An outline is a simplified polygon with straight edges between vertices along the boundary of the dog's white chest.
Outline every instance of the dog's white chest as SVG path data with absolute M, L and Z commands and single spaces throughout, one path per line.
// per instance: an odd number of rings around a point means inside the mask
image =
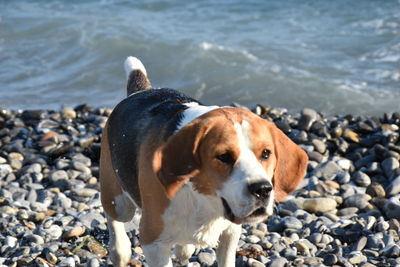
M 164 222 L 164 230 L 159 239 L 165 241 L 173 240 L 179 244 L 193 244 L 199 247 L 214 247 L 218 245 L 219 235 L 233 223 L 221 216 L 223 213 L 223 208 L 220 200 L 214 196 L 207 196 L 199 194 L 195 191 L 193 189 L 189 183 L 184 186 L 171 202 L 171 205 L 168 207 L 163 216 Z

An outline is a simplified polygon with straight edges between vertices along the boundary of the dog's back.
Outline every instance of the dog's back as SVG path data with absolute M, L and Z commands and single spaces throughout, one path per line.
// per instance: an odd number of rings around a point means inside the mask
M 197 101 L 171 89 L 151 89 L 151 85 L 144 67 L 140 61 L 133 57 L 128 57 L 124 64 L 126 73 L 128 78 L 127 87 L 128 96 L 115 107 L 108 120 L 107 129 L 108 142 L 113 169 L 117 172 L 117 176 L 121 181 L 125 191 L 129 193 L 133 196 L 136 203 L 141 207 L 140 193 L 138 187 L 138 155 L 144 136 L 148 136 L 150 131 L 158 128 L 161 133 L 159 135 L 164 141 L 177 130 L 177 126 L 181 119 L 182 111 L 189 108 L 183 104 Z

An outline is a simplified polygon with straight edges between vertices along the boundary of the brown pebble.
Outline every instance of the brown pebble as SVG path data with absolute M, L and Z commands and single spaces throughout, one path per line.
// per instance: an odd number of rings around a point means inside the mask
M 346 129 L 344 132 L 343 136 L 346 140 L 351 141 L 355 143 L 359 143 L 360 141 L 360 140 L 357 133 L 349 129 Z
M 47 216 L 52 216 L 57 212 L 54 210 L 48 209 L 50 210 L 47 210 L 43 213 Z
M 325 184 L 330 188 L 333 189 L 339 189 L 340 185 L 337 183 L 331 180 L 327 180 L 326 182 L 325 180 Z
M 382 198 L 386 196 L 385 190 L 384 189 L 380 184 L 376 182 L 373 182 L 367 187 L 366 192 L 368 194 L 372 197 L 382 197 Z
M 101 245 L 94 237 L 89 237 L 87 244 L 86 244 L 89 250 L 89 251 L 96 255 L 97 257 L 101 258 L 105 257 L 108 253 L 106 248 Z
M 42 137 L 43 142 L 44 141 L 46 141 L 52 138 L 53 138 L 53 137 L 58 135 L 58 133 L 53 131 L 51 131 L 47 133 Z
M 65 239 L 63 240 L 68 240 L 74 237 L 78 237 L 85 233 L 86 229 L 85 227 L 81 226 L 77 226 L 72 229 L 64 234 L 63 238 Z
M 135 260 L 130 260 L 128 264 L 130 265 L 128 266 L 135 267 L 141 267 L 142 265 L 143 264 L 139 261 Z
M 26 221 L 24 221 L 24 225 L 29 229 L 32 230 L 36 229 L 36 225 L 32 222 Z

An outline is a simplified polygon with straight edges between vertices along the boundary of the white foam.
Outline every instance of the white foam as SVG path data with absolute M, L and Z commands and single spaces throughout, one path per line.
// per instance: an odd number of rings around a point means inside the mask
M 127 78 L 129 78 L 130 73 L 135 70 L 140 70 L 147 78 L 147 72 L 143 64 L 138 58 L 132 56 L 128 56 L 124 63 L 124 67 L 126 74 Z

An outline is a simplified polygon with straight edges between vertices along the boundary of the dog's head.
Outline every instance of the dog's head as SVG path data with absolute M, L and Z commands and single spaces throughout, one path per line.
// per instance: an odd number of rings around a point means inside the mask
M 201 194 L 214 196 L 220 199 L 223 207 L 225 216 L 234 223 L 246 223 L 262 221 L 273 213 L 273 200 L 281 201 L 291 192 L 295 189 L 305 174 L 308 159 L 306 153 L 294 143 L 272 123 L 262 119 L 249 111 L 237 108 L 224 107 L 209 112 L 191 122 L 175 133 L 157 153 L 154 162 L 160 181 L 164 185 L 168 197 L 172 199 L 179 190 L 185 183 L 190 182 L 196 191 Z

